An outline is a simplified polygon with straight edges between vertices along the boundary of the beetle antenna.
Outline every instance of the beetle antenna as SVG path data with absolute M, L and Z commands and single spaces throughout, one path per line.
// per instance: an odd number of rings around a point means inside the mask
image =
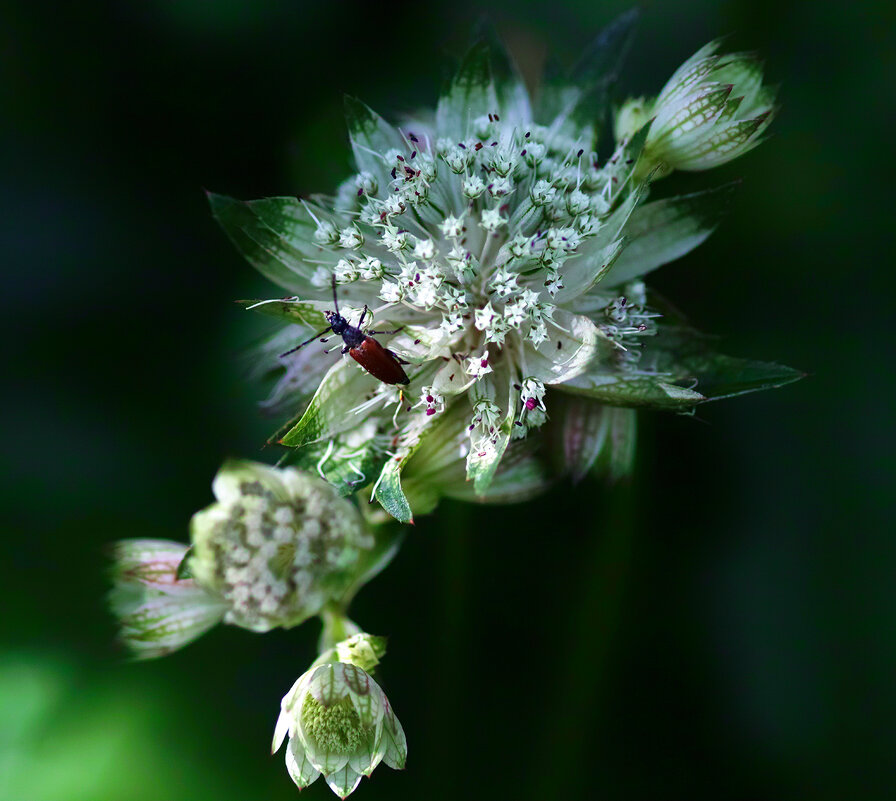
M 339 315 L 338 302 L 336 288 L 336 277 L 334 273 L 332 276 L 332 287 L 334 302 L 335 310 L 337 315 Z
M 322 331 L 316 334 L 307 340 L 287 351 L 279 354 L 280 359 L 298 350 L 318 338 L 332 330 L 332 326 L 329 326 Z

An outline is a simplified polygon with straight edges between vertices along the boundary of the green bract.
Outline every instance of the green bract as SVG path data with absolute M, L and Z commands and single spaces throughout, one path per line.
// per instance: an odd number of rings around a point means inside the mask
M 743 155 L 757 145 L 774 117 L 774 91 L 762 85 L 762 64 L 753 53 L 737 53 L 724 56 L 716 54 L 721 42 L 715 41 L 704 46 L 678 69 L 652 104 L 645 104 L 643 99 L 628 101 L 616 116 L 616 135 L 621 138 L 635 134 L 645 117 L 654 117 L 645 145 L 641 168 L 642 174 L 655 167 L 663 175 L 673 170 L 706 170 Z
M 335 197 L 279 198 L 243 202 L 212 194 L 213 214 L 251 264 L 294 296 L 245 304 L 288 323 L 265 347 L 264 358 L 286 370 L 267 404 L 296 414 L 278 437 L 293 463 L 316 471 L 345 495 L 365 487 L 393 517 L 407 522 L 446 495 L 496 501 L 517 500 L 544 489 L 559 472 L 544 459 L 545 443 L 562 443 L 571 460 L 560 470 L 579 477 L 595 464 L 622 466 L 631 460 L 613 455 L 614 442 L 634 442 L 634 416 L 600 411 L 608 407 L 643 407 L 688 411 L 701 402 L 788 383 L 800 375 L 789 368 L 717 355 L 680 321 L 663 317 L 641 279 L 650 271 L 692 250 L 714 230 L 732 187 L 651 201 L 650 179 L 673 165 L 698 170 L 733 157 L 753 146 L 770 118 L 755 63 L 741 56 L 720 59 L 709 45 L 684 65 L 654 102 L 628 106 L 619 118 L 616 147 L 603 157 L 595 151 L 599 126 L 608 114 L 608 91 L 630 39 L 634 15 L 626 14 L 601 34 L 568 79 L 547 81 L 533 98 L 500 49 L 478 44 L 470 50 L 435 110 L 394 127 L 356 99 L 346 99 L 346 114 L 357 173 L 340 186 Z M 406 361 L 410 385 L 403 389 L 382 383 L 346 356 L 324 356 L 314 343 L 278 361 L 276 355 L 326 327 L 335 278 L 341 313 L 354 325 L 368 306 L 378 330 L 402 329 L 377 339 Z M 724 97 L 712 94 L 724 82 Z
M 217 502 L 193 516 L 191 527 L 193 550 L 188 563 L 195 581 L 226 604 L 225 621 L 256 631 L 266 631 L 277 626 L 292 627 L 317 614 L 329 601 L 339 601 L 368 568 L 375 543 L 354 505 L 321 480 L 292 468 L 280 469 L 246 461 L 229 461 L 223 465 L 212 484 Z

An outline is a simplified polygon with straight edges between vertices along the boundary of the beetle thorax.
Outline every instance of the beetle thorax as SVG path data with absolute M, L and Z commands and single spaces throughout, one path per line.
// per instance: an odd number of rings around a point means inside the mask
M 346 329 L 351 327 L 346 319 L 336 312 L 327 311 L 325 314 L 327 320 L 334 334 L 338 335 L 342 335 Z

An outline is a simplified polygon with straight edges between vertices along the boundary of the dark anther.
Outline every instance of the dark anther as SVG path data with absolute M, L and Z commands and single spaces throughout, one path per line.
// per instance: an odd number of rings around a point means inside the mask
M 580 149 L 577 154 L 577 157 L 581 157 L 584 151 L 583 149 Z
M 475 151 L 479 151 L 483 146 L 481 142 L 477 142 L 475 145 L 474 149 Z

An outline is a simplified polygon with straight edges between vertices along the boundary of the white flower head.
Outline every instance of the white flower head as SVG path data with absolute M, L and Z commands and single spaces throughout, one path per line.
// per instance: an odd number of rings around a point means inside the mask
M 379 346 L 351 344 L 341 360 L 335 355 L 313 374 L 310 357 L 299 351 L 293 376 L 315 375 L 294 395 L 294 406 L 308 410 L 281 439 L 284 446 L 314 449 L 371 420 L 388 454 L 367 452 L 371 473 L 363 483 L 390 514 L 409 522 L 413 512 L 400 476 L 423 464 L 428 486 L 453 473 L 448 462 L 428 466 L 427 453 L 469 456 L 472 443 L 463 430 L 483 396 L 503 411 L 503 423 L 478 439 L 474 458 L 467 459 L 465 476 L 484 498 L 515 438 L 537 429 L 552 401 L 535 391 L 567 392 L 597 404 L 687 409 L 704 396 L 679 385 L 693 381 L 688 364 L 662 348 L 665 341 L 645 302 L 619 322 L 606 310 L 628 282 L 699 244 L 713 228 L 715 199 L 695 197 L 649 200 L 649 181 L 668 168 L 701 169 L 729 159 L 754 146 L 770 120 L 771 100 L 755 61 L 745 56 L 718 57 L 714 44 L 701 51 L 672 77 L 655 101 L 623 106 L 617 115 L 615 151 L 599 154 L 597 94 L 598 63 L 576 74 L 584 81 L 545 85 L 545 102 L 531 103 L 523 81 L 506 69 L 491 70 L 485 47 L 473 48 L 433 113 L 394 127 L 358 101 L 347 101 L 347 116 L 357 173 L 337 200 L 273 201 L 271 207 L 221 204 L 219 217 L 258 267 L 284 284 L 296 298 L 257 307 L 305 327 L 302 337 L 282 338 L 279 354 L 321 330 L 333 315 L 332 276 L 338 281 L 337 302 L 352 336 L 356 327 Z M 377 386 L 372 359 L 399 363 L 409 384 L 397 394 Z M 257 209 L 268 241 L 257 242 L 245 216 Z M 628 36 L 633 19 L 630 14 L 605 34 L 609 39 Z M 535 468 L 519 475 L 547 475 Z M 320 384 L 319 402 L 309 402 Z
M 217 502 L 193 516 L 191 524 L 193 552 L 188 564 L 196 583 L 225 606 L 224 621 L 256 631 L 266 631 L 276 626 L 291 627 L 318 613 L 326 602 L 339 599 L 357 577 L 360 564 L 374 543 L 353 504 L 320 479 L 291 468 L 279 469 L 248 461 L 229 461 L 223 465 L 212 484 Z

